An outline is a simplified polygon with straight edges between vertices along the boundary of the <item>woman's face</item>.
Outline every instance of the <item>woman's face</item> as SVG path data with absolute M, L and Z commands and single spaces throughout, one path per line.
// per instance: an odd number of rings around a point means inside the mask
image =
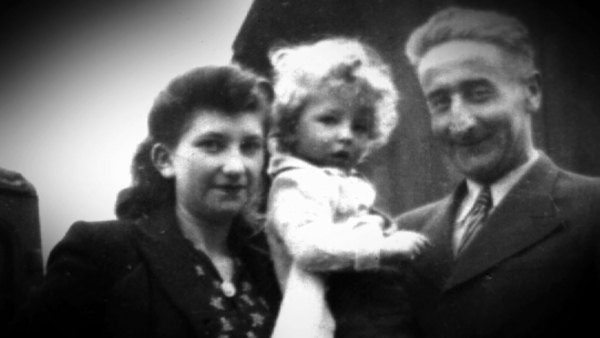
M 258 191 L 264 160 L 264 133 L 262 116 L 258 113 L 241 113 L 235 116 L 228 116 L 218 111 L 200 111 L 190 122 L 188 128 L 181 137 L 174 149 L 164 149 L 165 166 L 161 172 L 163 176 L 175 179 L 175 191 L 177 208 L 195 217 L 212 222 L 227 222 L 237 215 Z

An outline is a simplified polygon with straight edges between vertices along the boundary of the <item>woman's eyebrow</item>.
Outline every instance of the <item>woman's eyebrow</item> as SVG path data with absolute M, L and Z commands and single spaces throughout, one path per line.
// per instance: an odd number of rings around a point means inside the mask
M 206 139 L 219 139 L 219 140 L 228 138 L 227 134 L 226 133 L 214 131 L 210 131 L 212 132 L 203 133 L 196 135 L 194 138 L 195 141 L 200 141 Z

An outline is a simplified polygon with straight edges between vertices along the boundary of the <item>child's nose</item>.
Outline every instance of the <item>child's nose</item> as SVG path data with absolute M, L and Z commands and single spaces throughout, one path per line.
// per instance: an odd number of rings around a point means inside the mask
M 345 142 L 350 142 L 354 138 L 354 134 L 351 125 L 342 125 L 338 130 L 338 135 L 337 135 L 339 140 Z

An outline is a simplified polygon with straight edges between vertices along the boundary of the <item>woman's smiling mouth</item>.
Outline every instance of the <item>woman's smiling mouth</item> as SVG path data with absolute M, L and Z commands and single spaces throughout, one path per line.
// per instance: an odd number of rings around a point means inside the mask
M 229 194 L 235 194 L 242 191 L 246 189 L 246 185 L 236 184 L 223 184 L 221 185 L 217 185 L 215 188 Z

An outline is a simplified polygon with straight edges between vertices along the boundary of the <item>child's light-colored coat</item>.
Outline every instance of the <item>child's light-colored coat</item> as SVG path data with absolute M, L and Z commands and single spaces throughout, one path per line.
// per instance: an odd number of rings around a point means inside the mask
M 266 227 L 276 271 L 284 296 L 274 333 L 272 338 L 288 338 L 292 337 L 315 338 L 333 337 L 335 324 L 324 298 L 326 287 L 324 272 L 338 270 L 373 270 L 379 268 L 379 251 L 384 237 L 381 227 L 375 224 L 362 222 L 361 217 L 369 214 L 375 199 L 375 191 L 371 184 L 354 173 L 346 173 L 336 168 L 320 168 L 294 157 L 282 154 L 275 154 L 270 161 L 268 172 L 273 179 L 270 191 Z

